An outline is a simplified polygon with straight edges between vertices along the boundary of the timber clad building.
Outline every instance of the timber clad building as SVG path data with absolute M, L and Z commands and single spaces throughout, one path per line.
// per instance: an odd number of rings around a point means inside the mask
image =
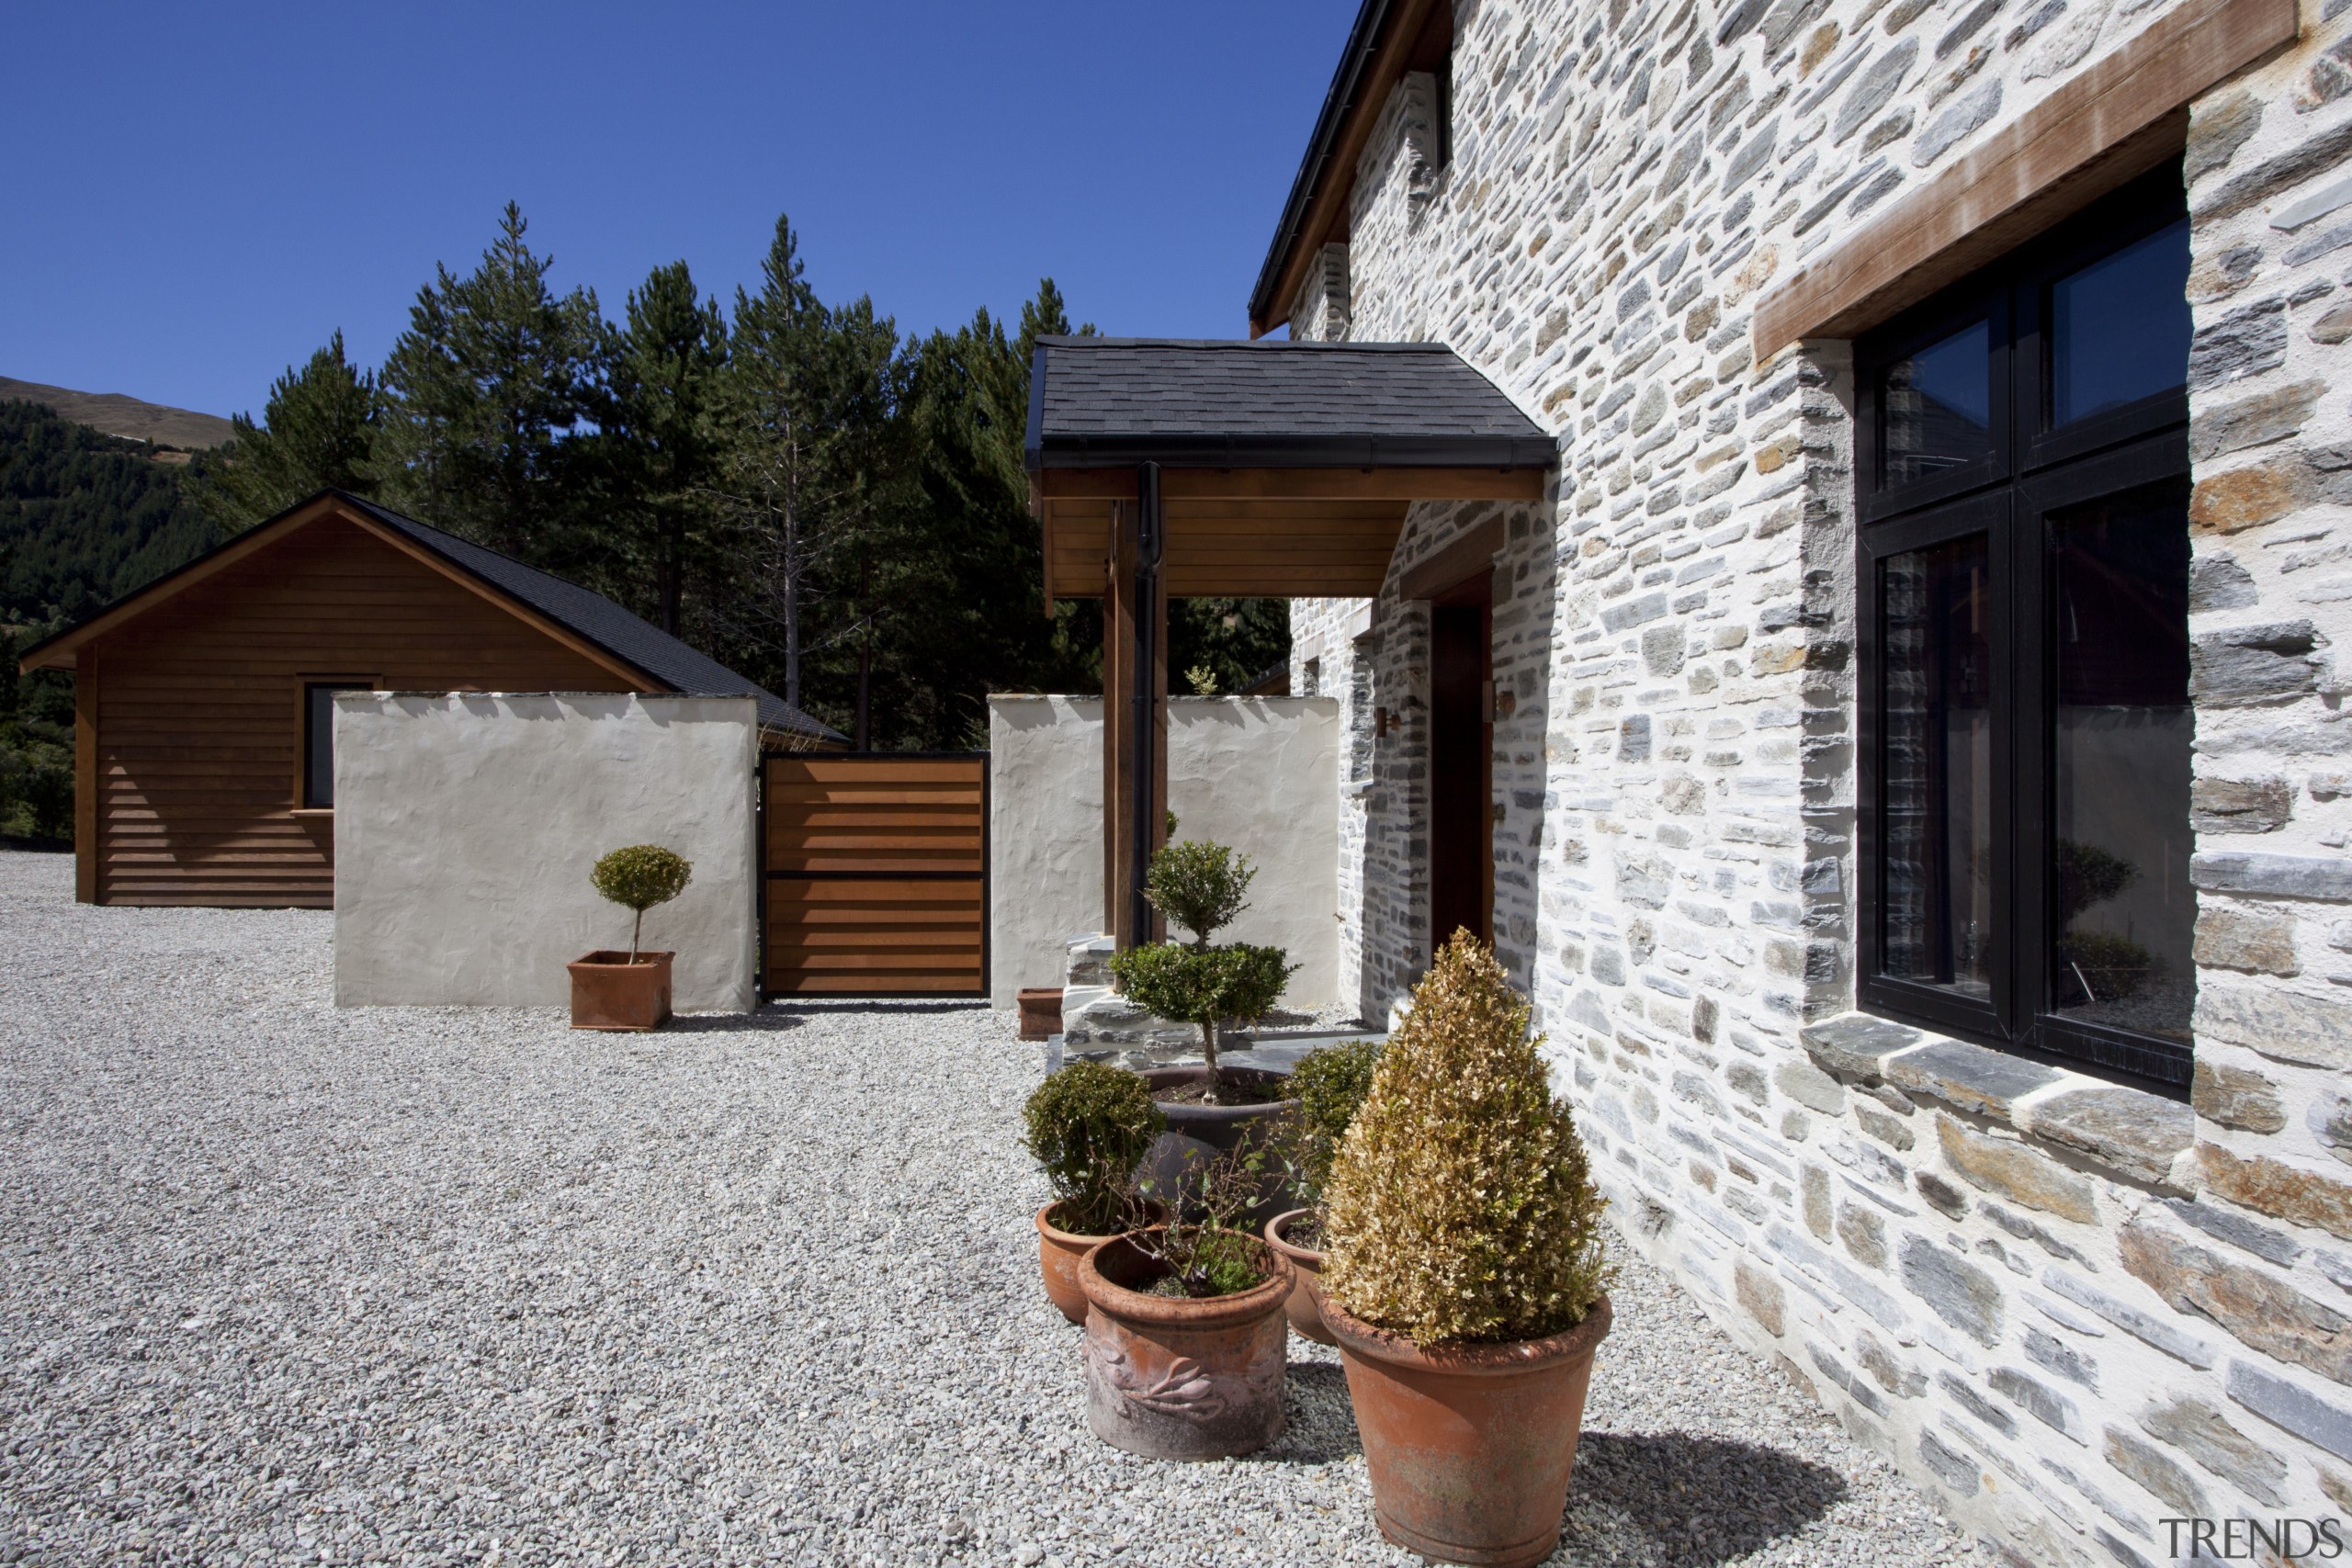
M 1055 592 L 1108 597 L 1107 919 L 1124 942 L 1148 931 L 1135 893 L 1166 757 L 1147 716 L 1164 687 L 1154 595 L 1240 592 L 1294 594 L 1292 691 L 1340 701 L 1341 988 L 1384 1017 L 1456 926 L 1487 936 L 1531 998 L 1626 1237 L 2012 1562 L 2144 1565 L 2261 1532 L 2352 1511 L 2352 6 L 2338 0 L 1366 0 L 1250 303 L 1255 345 L 1168 346 L 1137 389 L 1138 348 L 1049 343 L 1037 359 L 1030 461 Z M 1475 371 L 1551 448 L 1472 453 L 1408 381 Z M 1213 389 L 1250 355 L 1300 393 L 1289 408 Z M 1327 344 L 1369 344 L 1340 389 L 1311 384 Z
M 797 746 L 840 746 L 840 736 L 601 596 L 355 497 L 329 492 L 258 526 L 24 654 L 22 667 L 68 669 L 76 674 L 76 897 L 102 904 L 332 907 L 334 892 L 332 692 L 353 688 L 433 692 L 662 692 L 758 696 L 763 727 Z

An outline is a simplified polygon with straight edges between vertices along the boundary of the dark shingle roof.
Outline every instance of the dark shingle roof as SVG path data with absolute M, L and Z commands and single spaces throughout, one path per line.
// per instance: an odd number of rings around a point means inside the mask
M 363 499 L 336 491 L 341 500 L 670 687 L 673 692 L 700 695 L 750 695 L 758 699 L 761 723 L 824 739 L 842 740 L 841 734 L 786 704 L 784 700 L 595 592 Z
M 1047 336 L 1037 339 L 1025 457 L 1031 469 L 1154 461 L 1207 467 L 1546 467 L 1556 458 L 1557 445 L 1488 379 L 1443 344 L 1157 340 Z

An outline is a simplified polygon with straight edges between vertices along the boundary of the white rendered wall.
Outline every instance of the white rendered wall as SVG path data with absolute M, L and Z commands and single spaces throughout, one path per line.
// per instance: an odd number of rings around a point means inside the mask
M 1250 908 L 1218 939 L 1283 946 L 1300 967 L 1283 1000 L 1287 1009 L 1327 1007 L 1340 996 L 1337 854 L 1340 705 L 1320 697 L 1173 698 L 1170 700 L 1169 791 L 1180 837 L 1229 844 L 1258 866 Z M 1102 740 L 1101 700 L 1090 697 L 1001 695 L 990 697 L 991 990 L 996 1006 L 1010 1007 L 1019 987 L 1061 985 L 1068 937 L 1102 929 Z
M 1010 1008 L 1022 987 L 1060 987 L 1063 981 L 1068 938 L 1100 931 L 1102 923 L 1102 704 L 1098 697 L 994 695 L 989 698 L 990 978 L 993 1005 Z
M 695 868 L 686 892 L 645 916 L 644 945 L 674 951 L 673 1003 L 679 1010 L 749 1011 L 756 1006 L 756 702 L 747 697 L 595 694 L 344 694 L 335 699 L 335 978 L 337 1005 L 567 1006 L 567 963 L 594 949 L 628 945 L 631 914 L 598 897 L 588 879 L 594 861 L 615 847 L 655 842 L 683 854 Z

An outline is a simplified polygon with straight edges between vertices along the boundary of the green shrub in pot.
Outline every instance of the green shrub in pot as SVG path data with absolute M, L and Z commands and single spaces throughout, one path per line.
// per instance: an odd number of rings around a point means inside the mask
M 1078 1061 L 1049 1076 L 1030 1096 L 1024 1107 L 1024 1148 L 1040 1162 L 1056 1199 L 1054 1216 L 1060 1230 L 1086 1235 L 1114 1235 L 1127 1227 L 1130 1184 L 1136 1168 L 1166 1123 L 1142 1079 L 1125 1070 L 1100 1063 Z
M 1595 1350 L 1611 1324 L 1602 1210 L 1567 1104 L 1555 1099 L 1527 1009 L 1489 950 L 1462 931 L 1439 954 L 1375 1070 L 1371 1091 L 1344 1137 L 1326 1191 L 1323 1318 L 1340 1350 L 1370 1472 L 1377 1522 L 1390 1540 L 1437 1561 L 1522 1566 L 1541 1562 L 1556 1545 Z

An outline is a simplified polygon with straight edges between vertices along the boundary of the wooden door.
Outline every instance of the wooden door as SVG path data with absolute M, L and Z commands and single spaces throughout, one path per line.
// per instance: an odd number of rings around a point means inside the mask
M 1429 765 L 1430 827 L 1430 936 L 1433 948 L 1441 947 L 1462 927 L 1484 942 L 1492 942 L 1493 875 L 1491 611 L 1484 576 L 1437 602 L 1431 609 L 1431 693 Z
M 764 990 L 777 996 L 980 996 L 988 994 L 987 754 L 873 754 L 768 756 L 763 769 L 763 922 Z

